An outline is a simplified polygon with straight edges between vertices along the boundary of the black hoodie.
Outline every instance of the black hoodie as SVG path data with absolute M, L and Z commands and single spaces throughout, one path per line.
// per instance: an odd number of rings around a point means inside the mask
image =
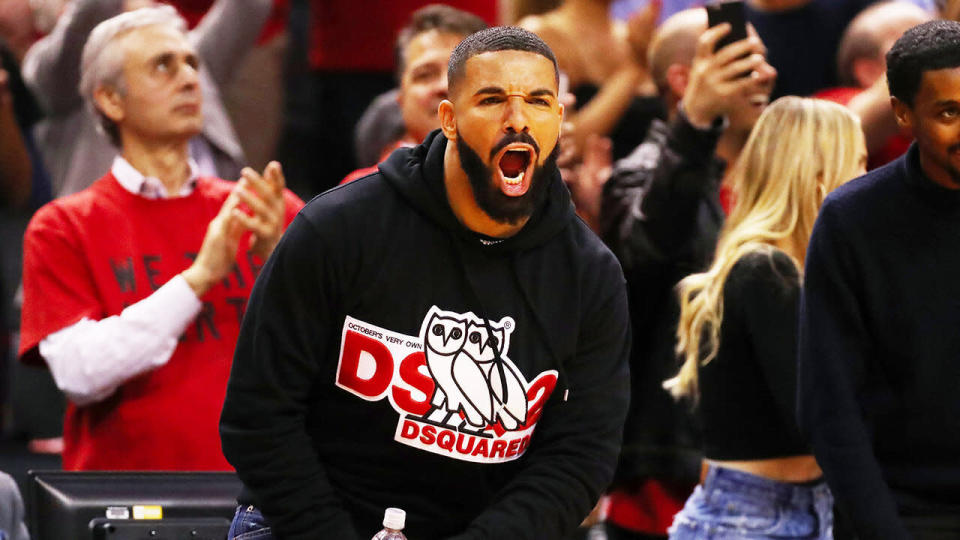
M 379 528 L 386 506 L 407 510 L 407 536 L 412 539 L 555 539 L 573 529 L 588 513 L 613 475 L 628 398 L 629 323 L 622 273 L 614 257 L 575 215 L 566 188 L 554 171 L 547 199 L 518 234 L 495 244 L 460 225 L 447 202 L 443 180 L 446 139 L 436 131 L 420 147 L 398 150 L 372 175 L 327 192 L 311 201 L 293 222 L 257 280 L 243 322 L 221 422 L 222 448 L 247 488 L 240 502 L 259 505 L 280 539 L 369 539 Z

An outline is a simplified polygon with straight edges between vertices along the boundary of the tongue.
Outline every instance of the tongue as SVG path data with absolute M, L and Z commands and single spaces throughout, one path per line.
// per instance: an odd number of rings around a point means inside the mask
M 505 177 L 515 178 L 522 172 L 525 167 L 525 153 L 517 151 L 507 151 L 500 161 L 500 167 Z

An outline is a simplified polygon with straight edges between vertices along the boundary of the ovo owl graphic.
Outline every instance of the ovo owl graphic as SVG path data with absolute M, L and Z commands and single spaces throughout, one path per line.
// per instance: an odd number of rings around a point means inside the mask
M 431 310 L 420 333 L 425 346 L 426 364 L 436 384 L 431 403 L 432 409 L 426 419 L 454 428 L 462 426 L 458 413 L 463 412 L 465 423 L 479 430 L 490 424 L 499 423 L 505 430 L 513 430 L 525 423 L 527 414 L 526 383 L 518 370 L 505 355 L 509 347 L 509 338 L 514 326 L 512 318 L 506 317 L 495 323 L 483 320 L 471 314 L 463 315 Z
M 423 318 L 419 336 L 408 336 L 349 317 L 345 319 L 336 382 L 337 386 L 367 401 L 388 400 L 399 415 L 394 441 L 457 459 L 481 463 L 497 463 L 517 459 L 525 452 L 545 404 L 557 382 L 557 371 L 547 370 L 528 381 L 509 355 L 511 337 L 516 330 L 515 320 L 510 315 L 497 320 L 485 320 L 471 312 L 457 313 L 432 306 Z

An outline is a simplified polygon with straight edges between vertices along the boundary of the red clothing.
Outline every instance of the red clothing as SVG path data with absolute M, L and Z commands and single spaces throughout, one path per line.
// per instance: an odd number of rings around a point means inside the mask
M 257 42 L 258 45 L 269 41 L 282 32 L 286 27 L 290 9 L 289 0 L 274 0 L 270 16 L 263 28 Z M 191 29 L 197 25 L 216 0 L 161 0 L 175 7 Z
M 673 516 L 682 509 L 687 498 L 693 492 L 694 486 L 674 485 L 662 480 L 650 478 L 645 480 L 638 486 L 627 489 L 613 490 L 608 494 L 607 521 L 627 530 L 648 535 L 665 535 L 673 520 Z
M 351 182 L 355 180 L 374 173 L 379 170 L 379 166 L 380 165 L 376 164 L 371 166 L 358 169 L 350 173 L 340 181 L 339 185 L 342 185 Z
M 353 171 L 343 178 L 339 183 L 339 185 L 345 184 L 355 180 L 374 173 L 379 170 L 379 163 L 368 167 L 364 167 Z M 386 160 L 394 150 L 416 146 L 415 144 L 407 141 L 402 140 L 394 143 L 387 147 L 381 155 L 379 162 L 382 162 Z
M 33 217 L 24 236 L 24 300 L 20 357 L 26 361 L 39 361 L 38 344 L 46 336 L 86 318 L 97 320 L 120 313 L 124 308 L 144 298 L 190 265 L 200 247 L 209 223 L 235 184 L 215 178 L 200 178 L 193 194 L 180 198 L 150 200 L 127 192 L 110 173 L 87 189 L 43 206 Z M 65 470 L 231 470 L 220 449 L 218 423 L 240 323 L 249 293 L 263 262 L 248 252 L 249 239 L 242 237 L 235 272 L 201 298 L 205 307 L 181 338 L 181 342 L 165 365 L 127 381 L 108 399 L 83 408 L 68 403 L 65 419 L 63 466 Z M 303 204 L 293 193 L 286 192 L 287 224 Z
M 437 2 L 432 0 L 311 0 L 311 28 L 309 60 L 312 69 L 327 71 L 392 71 L 394 67 L 395 41 L 400 29 L 407 24 L 412 13 L 421 7 Z M 476 14 L 493 26 L 497 23 L 497 0 L 444 0 L 444 4 Z
M 913 139 L 901 132 L 889 137 L 882 148 L 868 156 L 867 170 L 872 170 L 892 161 L 905 153 Z M 845 106 L 857 95 L 861 93 L 864 89 L 845 87 L 840 87 L 823 90 L 815 94 L 814 97 L 831 101 Z

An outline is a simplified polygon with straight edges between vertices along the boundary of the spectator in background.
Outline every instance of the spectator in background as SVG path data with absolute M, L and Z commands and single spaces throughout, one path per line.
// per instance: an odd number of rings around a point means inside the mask
M 0 423 L 5 433 L 23 435 L 32 439 L 59 437 L 62 414 L 62 399 L 47 372 L 8 361 L 19 323 L 19 315 L 15 300 L 15 290 L 20 282 L 23 233 L 31 212 L 50 199 L 49 181 L 30 131 L 41 116 L 40 109 L 22 80 L 15 53 L 0 42 L 0 148 L 0 414 L 4 415 Z
M 796 422 L 797 324 L 802 265 L 817 212 L 827 193 L 846 181 L 865 172 L 866 150 L 859 120 L 843 106 L 825 101 L 788 96 L 775 101 L 761 116 L 734 169 L 732 182 L 737 203 L 719 238 L 714 261 L 706 272 L 690 275 L 678 285 L 681 306 L 677 351 L 684 361 L 678 375 L 663 384 L 677 398 L 684 398 L 695 407 L 703 429 L 703 450 L 710 470 L 673 522 L 669 535 L 676 540 L 715 537 L 832 539 L 832 498 L 808 444 L 801 437 Z
M 32 166 L 26 143 L 15 116 L 13 99 L 10 87 L 10 75 L 4 67 L 0 67 L 0 216 L 5 215 L 8 207 L 15 207 L 25 206 L 31 191 Z M 7 324 L 6 316 L 8 303 L 6 291 L 3 286 L 3 269 L 0 267 L 0 413 L 6 408 L 9 386 L 6 378 L 10 371 L 7 363 L 10 346 L 10 330 Z M 4 422 L 0 420 L 0 428 Z
M 556 53 L 561 72 L 566 76 L 570 92 L 576 97 L 575 109 L 567 112 L 565 138 L 572 138 L 576 155 L 580 156 L 590 135 L 609 136 L 613 143 L 613 158 L 623 158 L 642 142 L 652 119 L 664 116 L 661 102 L 657 97 L 647 64 L 647 48 L 659 14 L 660 0 L 653 0 L 626 23 L 613 19 L 610 14 L 611 0 L 565 0 L 558 8 L 541 15 L 528 16 L 517 24 L 539 35 Z
M 377 98 L 365 114 L 357 129 L 358 154 L 377 154 L 374 163 L 382 161 L 395 149 L 402 146 L 414 146 L 423 141 L 430 132 L 441 127 L 437 111 L 441 101 L 447 98 L 447 67 L 451 51 L 467 36 L 487 27 L 486 23 L 476 15 L 441 4 L 434 4 L 419 9 L 412 14 L 408 24 L 400 30 L 395 44 L 398 89 Z M 341 184 L 376 171 L 376 166 L 372 164 L 348 175 Z M 400 130 L 394 129 L 392 108 L 399 112 Z M 374 133 L 389 135 L 379 141 L 369 140 Z M 377 148 L 366 148 L 359 145 L 369 145 Z
M 0 207 L 12 206 L 17 207 L 26 205 L 32 190 L 33 169 L 27 144 L 16 115 L 12 93 L 10 88 L 11 76 L 5 67 L 0 67 Z
M 282 120 L 285 80 L 284 66 L 288 42 L 286 30 L 290 15 L 290 0 L 272 0 L 272 10 L 262 29 L 254 47 L 238 62 L 229 79 L 220 89 L 220 96 L 242 147 L 248 166 L 261 171 L 276 155 Z M 211 8 L 216 4 L 216 0 L 162 0 L 177 8 L 191 29 L 199 25 Z
M 876 0 L 746 0 L 746 16 L 768 48 L 768 58 L 779 74 L 772 96 L 776 98 L 785 95 L 809 96 L 820 90 L 837 86 L 836 54 L 842 33 L 856 14 Z
M 894 118 L 889 108 L 885 76 L 886 67 L 885 56 L 896 40 L 908 29 L 931 19 L 930 13 L 907 1 L 891 1 L 874 4 L 857 15 L 844 32 L 837 54 L 838 75 L 841 87 L 822 90 L 815 96 L 847 105 L 857 96 L 877 84 L 877 88 L 867 94 L 880 91 L 878 106 L 883 108 L 887 118 Z M 912 139 L 896 130 L 884 139 L 881 147 L 872 149 L 868 165 L 868 171 L 893 160 L 905 152 Z M 886 130 L 875 123 L 865 126 L 875 141 Z M 861 99 L 855 103 L 857 113 L 862 112 Z
M 34 9 L 30 2 L 19 0 L 0 0 L 0 35 L 5 46 L 12 54 L 18 64 L 22 62 L 23 57 L 27 50 L 40 36 L 35 24 Z
M 64 469 L 214 470 L 230 468 L 221 453 L 216 427 L 246 299 L 257 273 L 302 202 L 283 188 L 283 177 L 278 164 L 272 163 L 262 176 L 247 168 L 237 184 L 202 175 L 189 153 L 190 142 L 202 129 L 204 117 L 198 54 L 186 36 L 184 22 L 170 5 L 127 12 L 96 25 L 83 49 L 80 92 L 120 152 L 109 172 L 87 189 L 43 206 L 30 221 L 24 240 L 24 303 L 22 313 L 20 356 L 26 362 L 46 361 L 57 384 L 70 399 L 64 424 Z
M 906 155 L 841 187 L 827 198 L 818 217 L 808 249 L 801 305 L 799 345 L 799 420 L 841 510 L 848 515 L 857 538 L 895 540 L 957 538 L 960 534 L 960 399 L 959 341 L 954 323 L 960 319 L 960 159 L 957 152 L 960 123 L 960 22 L 930 21 L 907 31 L 887 53 L 887 79 L 896 121 L 916 139 Z
M 892 0 L 875 4 L 863 10 L 853 19 L 844 32 L 837 53 L 838 78 L 842 87 L 865 89 L 885 75 L 886 69 L 885 56 L 897 39 L 907 30 L 932 18 L 930 13 L 907 1 Z
M 353 134 L 359 118 L 374 99 L 395 86 L 394 39 L 415 10 L 433 2 L 422 0 L 291 0 L 290 51 L 284 123 L 278 153 L 291 188 L 305 199 L 334 186 L 356 168 Z M 498 0 L 446 0 L 444 4 L 474 13 L 489 23 L 498 21 Z
M 50 116 L 38 128 L 38 143 L 52 180 L 55 196 L 62 196 L 84 189 L 110 169 L 117 149 L 96 133 L 97 120 L 93 112 L 83 106 L 84 101 L 77 89 L 80 78 L 80 55 L 90 31 L 100 22 L 122 12 L 126 5 L 142 5 L 144 0 L 74 0 L 60 17 L 51 33 L 33 45 L 26 55 L 23 70 L 25 79 Z M 244 162 L 243 152 L 221 102 L 218 89 L 226 82 L 254 42 L 270 12 L 272 0 L 220 0 L 207 16 L 207 20 L 190 34 L 190 40 L 196 46 L 201 64 L 200 83 L 205 99 L 203 132 L 190 142 L 190 153 L 204 175 L 236 179 Z
M 32 134 L 33 127 L 42 119 L 42 112 L 34 97 L 25 84 L 15 52 L 0 38 L 0 80 L 0 104 L 2 117 L 3 143 L 0 147 L 3 161 L 0 174 L 4 175 L 4 187 L 0 189 L 0 202 L 6 197 L 7 206 L 36 208 L 50 199 L 50 187 L 48 178 Z
M 624 538 L 641 538 L 640 534 L 662 536 L 700 476 L 699 442 L 685 410 L 661 388 L 661 382 L 675 373 L 674 336 L 678 310 L 673 288 L 685 276 L 705 269 L 711 260 L 729 197 L 721 198 L 721 185 L 766 104 L 777 72 L 765 62 L 763 42 L 755 35 L 715 51 L 715 43 L 730 30 L 729 25 L 707 29 L 706 10 L 697 8 L 673 15 L 657 30 L 649 49 L 651 71 L 670 116 L 669 124 L 655 120 L 645 142 L 617 164 L 604 190 L 601 218 L 604 239 L 619 258 L 627 278 L 634 338 L 631 356 L 631 410 L 625 427 L 624 444 L 617 481 L 611 493 L 610 522 Z

